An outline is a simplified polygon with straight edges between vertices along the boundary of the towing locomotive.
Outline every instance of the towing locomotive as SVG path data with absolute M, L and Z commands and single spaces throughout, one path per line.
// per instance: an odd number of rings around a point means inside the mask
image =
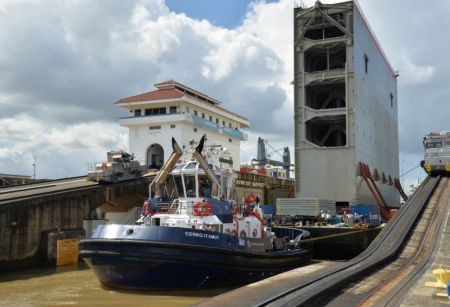
M 445 132 L 432 132 L 428 134 L 423 137 L 424 155 L 424 160 L 421 161 L 421 165 L 427 173 L 433 176 L 440 174 L 450 174 L 450 130 Z
M 111 183 L 114 183 L 134 179 L 138 179 L 144 174 L 146 170 L 145 166 L 140 165 L 138 161 L 134 160 L 134 155 L 128 153 L 122 150 L 114 151 L 107 152 L 107 162 L 98 163 L 94 164 L 95 169 L 88 171 L 87 178 L 92 181 Z

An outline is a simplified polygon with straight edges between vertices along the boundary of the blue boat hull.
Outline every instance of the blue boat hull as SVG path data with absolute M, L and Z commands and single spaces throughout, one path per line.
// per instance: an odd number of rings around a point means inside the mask
M 98 228 L 91 239 L 80 241 L 80 255 L 93 270 L 101 282 L 109 287 L 129 289 L 182 288 L 217 287 L 234 286 L 254 282 L 305 264 L 310 260 L 311 253 L 309 249 L 298 248 L 291 250 L 267 252 L 254 252 L 248 251 L 248 245 L 258 243 L 254 240 L 240 241 L 225 234 L 219 234 L 213 232 L 172 227 L 121 225 L 109 225 Z M 128 238 L 131 231 L 133 238 Z

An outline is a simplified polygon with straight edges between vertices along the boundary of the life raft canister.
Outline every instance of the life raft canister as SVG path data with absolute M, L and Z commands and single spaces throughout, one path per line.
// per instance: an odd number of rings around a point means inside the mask
M 196 216 L 211 216 L 212 214 L 212 208 L 211 204 L 207 201 L 203 202 L 199 202 L 195 203 L 193 208 L 195 217 Z

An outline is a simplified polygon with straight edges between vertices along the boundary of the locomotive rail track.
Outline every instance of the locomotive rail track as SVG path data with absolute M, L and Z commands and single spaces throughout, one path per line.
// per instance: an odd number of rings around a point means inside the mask
M 354 306 L 358 305 L 363 306 L 389 306 L 398 305 L 424 269 L 430 258 L 437 242 L 437 238 L 441 230 L 443 220 L 450 194 L 449 178 L 442 178 L 436 191 L 427 204 L 422 213 L 420 218 L 414 226 L 410 235 L 396 259 L 342 290 L 325 305 L 330 306 Z
M 59 193 L 81 189 L 90 188 L 97 186 L 99 182 L 88 181 L 85 176 L 76 177 L 66 178 L 44 182 L 40 183 L 30 184 L 23 186 L 4 188 L 0 190 L 0 204 L 3 203 L 20 199 L 24 199 L 33 197 L 37 197 L 50 194 Z
M 117 183 L 108 183 L 104 184 L 94 181 L 87 180 L 86 176 L 79 176 L 77 177 L 72 177 L 25 185 L 5 188 L 0 189 L 0 205 L 24 199 L 28 199 L 38 197 L 75 191 L 82 191 L 92 189 L 97 189 L 109 185 L 119 184 L 126 181 L 122 181 Z M 142 176 L 141 180 L 152 180 L 155 175 L 151 174 Z M 131 181 L 133 180 L 126 180 Z
M 406 204 L 402 206 L 394 218 L 390 221 L 366 250 L 358 256 L 347 262 L 335 264 L 314 273 L 305 275 L 286 272 L 284 277 L 276 276 L 278 285 L 283 285 L 282 288 L 267 289 L 267 284 L 270 280 L 263 281 L 254 285 L 233 291 L 208 300 L 198 305 L 212 306 L 219 302 L 235 302 L 242 298 L 242 305 L 265 306 L 275 306 L 286 305 L 290 306 L 307 305 L 313 305 L 319 301 L 323 302 L 323 297 L 331 297 L 334 293 L 377 268 L 391 261 L 399 252 L 413 225 L 432 196 L 441 178 L 437 177 L 427 177 L 419 188 Z M 263 293 L 256 289 L 266 289 Z
M 51 180 L 47 180 L 42 182 L 34 183 L 29 183 L 21 185 L 1 188 L 0 191 L 0 195 L 4 194 L 8 194 L 18 192 L 33 190 L 55 186 L 61 185 L 68 184 L 72 182 L 83 181 L 86 179 L 86 176 L 76 176 L 74 177 L 69 177 L 58 179 Z
M 356 278 L 368 273 L 372 269 L 385 263 L 395 256 L 407 236 L 412 225 L 417 218 L 438 184 L 440 177 L 427 177 L 421 187 L 399 211 L 394 219 L 390 221 L 379 235 L 365 251 L 341 267 L 336 268 L 334 271 L 325 273 L 324 276 L 305 285 L 301 285 L 295 289 L 289 289 L 289 293 L 283 294 L 257 305 L 278 305 L 282 304 L 295 305 L 310 304 L 324 296 L 328 295 L 335 290 L 344 286 Z

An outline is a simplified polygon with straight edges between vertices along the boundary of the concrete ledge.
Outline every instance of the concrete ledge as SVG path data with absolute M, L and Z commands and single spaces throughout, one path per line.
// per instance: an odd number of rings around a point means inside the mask
M 194 305 L 195 306 L 241 306 L 243 307 L 257 305 L 279 294 L 281 289 L 285 290 L 294 287 L 300 283 L 311 278 L 320 271 L 328 268 L 337 264 L 336 262 L 325 261 L 321 261 L 283 273 L 263 280 L 228 292 L 211 298 Z

